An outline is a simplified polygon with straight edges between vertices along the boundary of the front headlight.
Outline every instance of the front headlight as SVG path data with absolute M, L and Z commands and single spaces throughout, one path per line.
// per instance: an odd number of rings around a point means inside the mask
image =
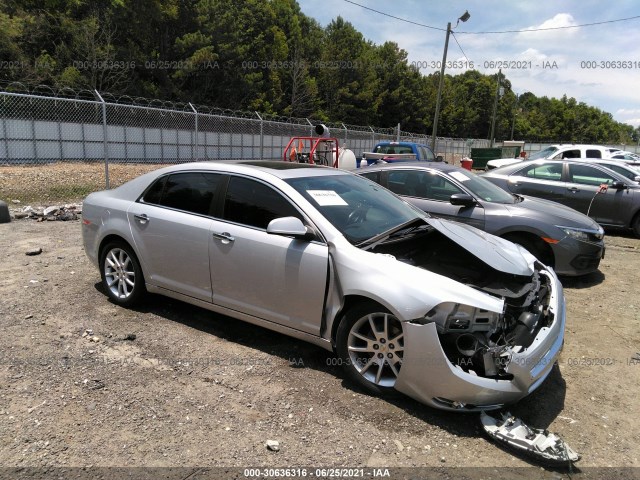
M 596 230 L 567 227 L 561 226 L 556 226 L 559 228 L 569 236 L 577 240 L 584 241 L 595 241 L 602 240 L 604 236 L 604 230 L 600 227 Z

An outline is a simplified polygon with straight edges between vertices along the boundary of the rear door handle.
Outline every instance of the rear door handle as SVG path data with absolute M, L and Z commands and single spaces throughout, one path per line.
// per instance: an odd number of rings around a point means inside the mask
M 134 218 L 143 224 L 147 223 L 149 221 L 149 217 L 145 214 L 134 214 Z
M 567 190 L 571 192 L 574 192 L 575 193 L 580 191 L 581 190 L 576 187 L 568 187 Z
M 230 233 L 226 232 L 219 233 L 215 232 L 214 231 L 213 236 L 213 237 L 221 240 L 223 241 L 221 242 L 226 244 L 230 242 L 233 242 L 235 239 Z

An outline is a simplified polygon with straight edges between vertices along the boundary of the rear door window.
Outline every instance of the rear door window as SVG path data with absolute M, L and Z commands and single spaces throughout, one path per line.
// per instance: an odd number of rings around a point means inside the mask
M 602 153 L 600 150 L 594 149 L 587 149 L 586 152 L 586 158 L 602 158 Z
M 149 203 L 197 214 L 210 215 L 212 201 L 220 186 L 222 177 L 218 174 L 201 172 L 185 172 L 174 174 L 161 178 L 149 188 L 142 199 L 144 203 Z
M 526 177 L 543 180 L 560 181 L 562 176 L 562 171 L 563 165 L 560 163 L 552 163 L 554 164 L 530 165 L 514 174 Z

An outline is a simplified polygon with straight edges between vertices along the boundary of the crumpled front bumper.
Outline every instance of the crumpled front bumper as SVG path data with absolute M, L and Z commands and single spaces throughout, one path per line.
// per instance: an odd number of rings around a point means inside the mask
M 450 363 L 443 350 L 434 323 L 422 324 L 405 322 L 404 349 L 403 363 L 395 385 L 397 390 L 425 404 L 442 409 L 460 411 L 490 410 L 518 401 L 539 387 L 549 374 L 563 346 L 565 326 L 565 301 L 562 286 L 553 272 L 543 270 L 542 274 L 549 277 L 551 286 L 549 308 L 554 318 L 551 326 L 540 329 L 533 342 L 524 352 L 512 353 L 511 361 L 505 370 L 514 376 L 512 380 L 498 380 L 485 378 L 468 373 Z

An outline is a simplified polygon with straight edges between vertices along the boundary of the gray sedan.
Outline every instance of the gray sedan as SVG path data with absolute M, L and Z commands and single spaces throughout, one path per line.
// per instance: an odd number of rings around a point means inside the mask
M 640 237 L 640 184 L 635 181 L 592 160 L 582 161 L 569 159 L 565 160 L 536 160 L 503 167 L 483 174 L 484 178 L 510 192 L 548 199 L 564 204 L 589 216 L 605 227 L 616 227 L 632 229 L 635 234 Z
M 565 306 L 562 287 L 555 274 L 521 247 L 469 226 L 431 218 L 376 184 L 343 170 L 283 162 L 201 162 L 168 167 L 142 176 L 115 189 L 88 195 L 83 206 L 83 237 L 86 254 L 100 271 L 104 288 L 113 303 L 126 307 L 134 304 L 149 290 L 313 343 L 333 352 L 351 380 L 374 393 L 400 391 L 432 407 L 464 411 L 496 408 L 518 400 L 538 388 L 550 372 L 562 348 L 565 324 Z
M 574 210 L 553 202 L 508 193 L 484 179 L 465 169 L 441 163 L 427 163 L 423 165 L 404 164 L 375 166 L 359 169 L 357 173 L 382 185 L 401 196 L 414 205 L 436 217 L 450 219 L 469 224 L 522 245 L 542 262 L 553 267 L 560 275 L 581 275 L 596 271 L 604 252 L 603 229 L 592 219 Z

